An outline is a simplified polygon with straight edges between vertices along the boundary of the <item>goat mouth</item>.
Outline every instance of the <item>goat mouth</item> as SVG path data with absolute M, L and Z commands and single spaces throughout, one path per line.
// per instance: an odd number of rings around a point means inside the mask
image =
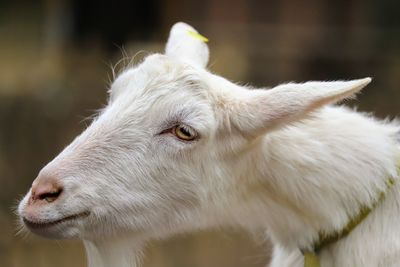
M 40 229 L 47 228 L 61 224 L 65 222 L 69 222 L 78 219 L 84 218 L 90 215 L 88 211 L 81 213 L 64 217 L 60 219 L 49 221 L 50 220 L 31 221 L 24 217 L 23 221 L 26 226 L 31 229 Z

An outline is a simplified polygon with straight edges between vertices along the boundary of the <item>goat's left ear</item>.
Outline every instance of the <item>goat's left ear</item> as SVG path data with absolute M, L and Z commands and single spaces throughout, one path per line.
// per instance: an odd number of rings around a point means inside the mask
M 165 53 L 166 55 L 183 61 L 195 66 L 205 68 L 208 62 L 209 56 L 209 51 L 208 47 L 206 43 L 208 40 L 207 38 L 199 34 L 194 28 L 187 24 L 182 22 L 177 22 L 171 29 L 168 41 L 166 45 Z
M 354 94 L 359 91 L 371 81 L 371 78 L 358 79 L 360 80 L 325 82 L 309 82 L 301 84 L 296 84 L 292 83 L 280 85 L 269 90 L 250 90 L 240 96 L 236 101 L 235 108 L 231 108 L 230 120 L 235 126 L 245 137 L 252 138 L 272 129 L 306 117 L 311 112 L 324 105 L 336 102 L 352 96 Z

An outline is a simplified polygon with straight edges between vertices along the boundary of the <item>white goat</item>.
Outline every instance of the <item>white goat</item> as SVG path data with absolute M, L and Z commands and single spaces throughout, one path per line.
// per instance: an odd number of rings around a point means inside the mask
M 352 96 L 370 82 L 370 78 L 348 81 L 293 83 L 284 84 L 268 90 L 264 89 L 254 90 L 232 83 L 207 71 L 208 49 L 204 38 L 188 25 L 178 22 L 171 30 L 165 53 L 148 56 L 143 63 L 122 73 L 111 86 L 109 104 L 86 130 L 55 159 L 43 168 L 19 207 L 19 214 L 24 224 L 30 231 L 49 238 L 80 238 L 84 241 L 90 267 L 137 266 L 137 259 L 146 241 L 170 236 L 177 233 L 225 225 L 239 226 L 250 231 L 263 230 L 274 243 L 272 267 L 303 266 L 304 257 L 302 251 L 313 251 L 321 235 L 338 233 L 366 207 L 370 207 L 371 211 L 350 234 L 320 249 L 317 253 L 323 267 L 388 266 L 400 266 L 400 199 L 397 166 L 400 150 L 396 137 L 400 129 L 399 123 L 378 120 L 345 107 L 327 105 Z M 395 183 L 391 188 L 386 185 L 389 179 Z

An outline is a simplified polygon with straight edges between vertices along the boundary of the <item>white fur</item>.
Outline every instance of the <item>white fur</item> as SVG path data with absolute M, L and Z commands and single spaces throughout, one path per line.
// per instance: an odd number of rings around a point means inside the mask
M 111 86 L 109 104 L 82 134 L 57 157 L 42 170 L 37 179 L 49 175 L 62 182 L 64 189 L 59 199 L 31 212 L 27 203 L 31 192 L 20 202 L 19 215 L 28 219 L 50 221 L 89 210 L 90 215 L 43 231 L 42 235 L 55 238 L 79 238 L 84 240 L 90 267 L 136 266 L 140 252 L 147 240 L 167 237 L 177 233 L 225 225 L 238 226 L 253 232 L 260 230 L 266 232 L 275 245 L 271 267 L 301 267 L 304 261 L 299 249 L 310 249 L 317 239 L 319 231 L 329 233 L 342 229 L 359 211 L 361 206 L 373 204 L 381 191 L 386 190 L 386 180 L 392 175 L 397 181 L 396 165 L 400 151 L 396 139 L 400 129 L 398 123 L 380 120 L 344 107 L 327 105 L 352 95 L 370 82 L 369 78 L 345 82 L 312 82 L 301 84 L 285 84 L 269 90 L 263 89 L 253 90 L 232 83 L 207 71 L 208 49 L 204 43 L 185 34 L 188 25 L 181 23 L 173 27 L 167 46 L 165 55 L 151 55 L 140 65 L 121 74 Z M 400 266 L 400 224 L 397 217 L 400 211 L 399 183 L 387 193 L 386 198 L 349 236 L 322 250 L 320 256 L 323 267 Z M 195 128 L 201 138 L 192 142 L 182 142 L 173 134 L 164 132 L 178 123 L 183 123 Z

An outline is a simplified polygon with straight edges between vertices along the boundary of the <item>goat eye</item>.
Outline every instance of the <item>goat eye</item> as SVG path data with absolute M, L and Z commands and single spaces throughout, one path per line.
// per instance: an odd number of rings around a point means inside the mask
M 197 138 L 198 134 L 197 133 L 192 127 L 185 125 L 181 125 L 183 124 L 179 125 L 178 125 L 173 128 L 173 132 L 179 139 L 187 141 L 191 141 Z

